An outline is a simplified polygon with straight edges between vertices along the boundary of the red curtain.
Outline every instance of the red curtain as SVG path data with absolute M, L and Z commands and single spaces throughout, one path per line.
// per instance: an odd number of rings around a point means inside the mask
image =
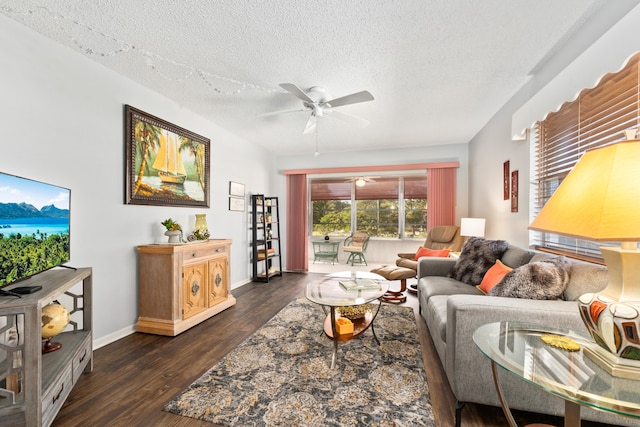
M 300 272 L 304 272 L 308 271 L 308 247 L 307 243 L 308 229 L 308 213 L 307 178 L 305 174 L 297 174 L 293 175 L 287 175 L 286 186 L 287 202 L 286 211 L 287 215 L 286 260 L 286 269 L 289 271 Z
M 456 168 L 430 168 L 428 171 L 428 189 L 427 224 L 428 230 L 437 225 L 455 225 L 456 187 Z

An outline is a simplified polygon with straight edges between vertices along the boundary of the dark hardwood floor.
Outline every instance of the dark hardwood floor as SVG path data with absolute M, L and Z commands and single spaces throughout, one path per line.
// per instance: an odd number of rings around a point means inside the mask
M 95 351 L 93 372 L 82 376 L 55 420 L 52 426 L 211 426 L 211 424 L 163 412 L 161 407 L 169 401 L 294 299 L 304 296 L 306 282 L 321 275 L 288 273 L 270 283 L 250 283 L 232 291 L 237 300 L 236 305 L 176 337 L 168 337 L 139 333 L 133 334 Z M 409 293 L 406 304 L 415 309 L 423 356 L 437 426 L 454 426 L 455 402 L 423 320 L 417 314 L 417 298 Z M 463 411 L 463 427 L 490 426 L 508 426 L 500 408 L 467 404 Z M 545 422 L 558 426 L 564 424 L 561 419 L 517 412 L 518 423 Z M 488 360 L 486 369 L 490 369 Z

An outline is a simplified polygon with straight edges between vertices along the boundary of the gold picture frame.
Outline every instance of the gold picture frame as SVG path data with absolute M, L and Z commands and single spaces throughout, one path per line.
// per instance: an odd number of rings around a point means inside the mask
M 167 206 L 190 206 L 209 207 L 210 153 L 210 140 L 206 138 L 128 105 L 125 105 L 126 180 L 125 204 L 133 204 Z

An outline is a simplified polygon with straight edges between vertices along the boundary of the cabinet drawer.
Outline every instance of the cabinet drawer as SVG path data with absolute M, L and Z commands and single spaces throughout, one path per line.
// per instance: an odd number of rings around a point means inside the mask
M 70 363 L 65 366 L 57 380 L 53 382 L 49 388 L 44 391 L 42 399 L 42 425 L 46 426 L 50 425 L 73 387 L 72 374 L 72 364 Z
M 73 357 L 72 362 L 72 381 L 74 385 L 77 381 L 82 374 L 85 367 L 92 357 L 92 338 L 90 333 L 82 344 L 82 345 Z
M 202 248 L 194 248 L 189 250 L 185 250 L 184 255 L 184 262 L 189 263 L 193 261 L 199 261 L 206 258 L 227 253 L 227 246 L 217 246 Z

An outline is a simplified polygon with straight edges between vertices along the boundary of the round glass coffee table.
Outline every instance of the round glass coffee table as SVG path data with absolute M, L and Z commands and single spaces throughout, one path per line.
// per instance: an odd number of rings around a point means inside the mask
M 346 272 L 333 273 L 319 280 L 315 280 L 307 285 L 306 294 L 307 299 L 320 305 L 325 313 L 324 330 L 327 336 L 333 340 L 333 351 L 331 363 L 331 369 L 335 367 L 337 356 L 338 342 L 350 340 L 360 335 L 370 327 L 377 343 L 379 343 L 373 324 L 381 305 L 379 300 L 388 290 L 389 284 L 383 277 L 373 273 L 357 271 L 344 271 Z M 353 333 L 338 335 L 336 328 L 337 309 L 350 307 L 363 306 L 371 303 L 375 308 L 365 312 L 363 317 L 352 320 L 354 327 Z
M 480 350 L 490 359 L 496 390 L 507 418 L 511 426 L 516 426 L 498 381 L 496 365 L 527 381 L 540 387 L 544 390 L 565 400 L 565 426 L 580 426 L 580 405 L 634 418 L 640 418 L 640 381 L 612 376 L 589 358 L 584 356 L 583 348 L 596 345 L 590 338 L 568 330 L 533 324 L 503 321 L 480 326 L 473 335 L 473 340 Z M 549 344 L 542 340 L 543 335 L 547 341 L 551 340 L 562 345 L 567 345 L 567 338 L 581 347 L 576 351 L 568 351 Z

